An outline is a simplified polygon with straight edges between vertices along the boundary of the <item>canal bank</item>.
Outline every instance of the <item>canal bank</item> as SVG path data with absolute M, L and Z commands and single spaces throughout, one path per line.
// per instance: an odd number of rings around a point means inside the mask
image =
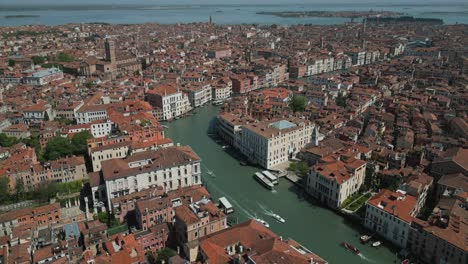
M 203 180 L 215 200 L 225 195 L 234 207 L 233 219 L 242 222 L 250 218 L 256 217 L 264 219 L 269 223 L 272 230 L 285 238 L 290 237 L 301 243 L 309 249 L 333 264 L 338 263 L 397 263 L 395 253 L 385 247 L 372 248 L 370 244 L 364 245 L 360 244 L 359 237 L 363 230 L 358 226 L 330 210 L 324 208 L 311 201 L 293 184 L 285 178 L 281 179 L 274 191 L 269 191 L 253 179 L 253 174 L 261 169 L 248 166 L 241 166 L 237 160 L 227 153 L 230 149 L 224 149 L 212 139 L 208 135 L 209 128 L 219 108 L 211 105 L 197 109 L 197 114 L 167 123 L 166 136 L 170 138 L 176 143 L 191 146 L 202 159 L 202 174 Z M 361 249 L 362 257 L 358 256 L 346 250 L 340 245 L 343 240 Z M 286 221 L 285 225 L 277 222 L 268 214 L 272 213 L 280 214 Z

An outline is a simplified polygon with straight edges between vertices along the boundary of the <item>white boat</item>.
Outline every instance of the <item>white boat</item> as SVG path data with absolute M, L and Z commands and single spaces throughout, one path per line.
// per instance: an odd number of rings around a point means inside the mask
M 262 173 L 269 181 L 275 185 L 276 184 L 278 184 L 278 178 L 269 171 L 267 170 L 263 171 Z
M 222 149 L 226 149 L 230 147 L 228 145 L 224 145 L 223 147 L 222 145 Z
M 373 243 L 372 246 L 375 247 L 379 247 L 381 244 L 381 242 L 379 241 L 377 241 Z
M 268 228 L 269 228 L 269 224 L 265 221 L 259 218 L 255 218 L 255 220 L 263 225 Z
M 280 216 L 277 214 L 272 214 L 270 215 L 278 221 L 282 223 L 285 223 L 285 219 Z
M 256 181 L 258 181 L 267 188 L 271 190 L 275 187 L 274 186 L 262 173 L 258 172 L 253 176 L 258 180 Z

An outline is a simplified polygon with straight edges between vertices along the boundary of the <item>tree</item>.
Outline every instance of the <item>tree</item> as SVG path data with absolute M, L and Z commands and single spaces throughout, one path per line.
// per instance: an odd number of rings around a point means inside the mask
M 170 257 L 174 256 L 178 254 L 173 250 L 169 248 L 164 248 L 158 251 L 157 250 L 157 254 L 156 263 L 168 263 Z
M 62 157 L 68 156 L 73 154 L 75 149 L 73 145 L 68 138 L 65 138 L 60 136 L 56 136 L 50 140 L 46 146 L 43 156 L 46 160 L 55 160 Z
M 300 96 L 294 95 L 289 105 L 290 107 L 294 113 L 304 111 L 306 106 L 307 106 L 308 101 L 306 97 L 302 96 Z
M 34 56 L 33 55 L 32 60 L 35 65 L 40 65 L 44 63 L 45 63 L 45 58 L 41 56 Z
M 308 176 L 307 175 L 309 171 L 309 167 L 306 162 L 302 162 L 302 161 L 300 162 L 291 162 L 288 167 L 287 170 L 294 172 L 297 176 L 302 177 Z
M 18 179 L 16 182 L 15 189 L 15 198 L 16 202 L 23 200 L 25 192 L 24 185 L 24 183 L 22 179 Z
M 9 59 L 8 61 L 8 65 L 9 67 L 13 67 L 17 64 L 16 63 L 13 59 Z
M 74 135 L 72 140 L 71 143 L 73 147 L 73 153 L 76 155 L 85 155 L 87 152 L 87 140 L 93 137 L 92 136 L 88 131 L 83 131 Z
M 63 52 L 60 52 L 57 57 L 57 60 L 61 62 L 70 62 L 74 61 L 74 58 L 70 55 Z
M 5 147 L 11 147 L 13 145 L 18 143 L 19 141 L 19 140 L 13 137 L 10 137 L 3 133 L 0 133 L 0 146 Z
M 335 101 L 337 105 L 342 107 L 345 108 L 347 104 L 346 103 L 346 98 L 340 93 L 339 93 Z
M 9 178 L 4 176 L 1 176 L 0 179 L 0 203 L 3 203 L 9 200 Z

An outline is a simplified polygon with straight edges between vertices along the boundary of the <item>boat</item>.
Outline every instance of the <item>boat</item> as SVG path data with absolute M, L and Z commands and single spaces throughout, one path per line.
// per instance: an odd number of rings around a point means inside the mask
M 268 189 L 271 190 L 275 187 L 274 186 L 262 173 L 258 172 L 254 174 L 255 179 L 258 181 Z
M 275 185 L 278 184 L 278 177 L 277 177 L 270 172 L 271 171 L 266 170 L 261 173 L 268 179 L 268 180 Z
M 366 235 L 362 235 L 360 238 L 361 242 L 364 243 L 368 242 L 372 237 L 373 236 Z
M 361 254 L 360 253 L 360 250 L 359 250 L 355 247 L 348 243 L 344 242 L 342 242 L 342 245 L 347 249 L 353 252 L 357 255 Z
M 227 199 L 226 197 L 222 197 L 220 198 L 219 199 L 219 207 L 223 209 L 224 213 L 229 214 L 234 212 L 233 206 L 231 204 Z
M 241 161 L 238 163 L 242 166 L 247 166 L 248 165 L 247 162 L 243 161 Z
M 379 247 L 381 244 L 381 242 L 379 241 L 377 241 L 373 243 L 372 246 L 375 247 Z
M 285 223 L 286 222 L 284 218 L 283 218 L 277 214 L 272 214 L 270 215 L 278 221 L 282 223 Z
M 268 228 L 269 228 L 269 224 L 265 221 L 259 218 L 255 218 L 255 220 L 263 225 Z
M 223 147 L 222 145 L 222 149 L 226 149 L 230 147 L 228 145 L 224 145 Z
M 409 264 L 410 263 L 409 259 L 406 259 L 402 261 L 401 264 Z

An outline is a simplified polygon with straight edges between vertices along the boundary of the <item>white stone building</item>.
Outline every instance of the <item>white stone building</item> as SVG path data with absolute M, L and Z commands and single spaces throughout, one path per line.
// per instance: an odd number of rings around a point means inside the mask
M 111 208 L 111 200 L 122 195 L 126 195 L 146 189 L 150 187 L 161 186 L 167 191 L 174 190 L 180 187 L 184 187 L 201 184 L 201 160 L 193 150 L 188 146 L 175 146 L 156 150 L 138 153 L 123 159 L 114 159 L 101 162 L 102 168 L 101 172 L 105 185 L 108 206 Z
M 410 226 L 414 216 L 417 214 L 417 199 L 411 195 L 407 195 L 404 191 L 397 190 L 396 193 L 386 189 L 383 189 L 366 203 L 366 214 L 364 226 L 383 237 L 397 246 L 401 248 L 406 248 L 408 240 L 408 236 L 410 231 Z
M 244 125 L 242 129 L 242 133 L 239 133 L 240 138 L 239 143 L 239 149 L 250 161 L 263 167 L 269 169 L 286 162 L 293 157 L 307 144 L 311 142 L 312 138 L 312 132 L 315 125 L 307 120 L 296 118 L 290 118 L 286 120 L 269 121 L 257 122 Z
M 154 115 L 160 120 L 171 120 L 175 118 L 179 117 L 184 114 L 191 110 L 191 108 L 188 96 L 184 93 L 173 87 L 169 85 L 160 85 L 156 87 L 147 91 L 146 95 L 146 99 L 154 108 Z
M 307 192 L 322 203 L 333 208 L 339 208 L 346 199 L 357 192 L 364 182 L 366 166 L 366 162 L 352 157 L 343 158 L 343 161 L 333 155 L 323 159 L 318 163 L 312 167 L 307 178 L 306 189 Z

